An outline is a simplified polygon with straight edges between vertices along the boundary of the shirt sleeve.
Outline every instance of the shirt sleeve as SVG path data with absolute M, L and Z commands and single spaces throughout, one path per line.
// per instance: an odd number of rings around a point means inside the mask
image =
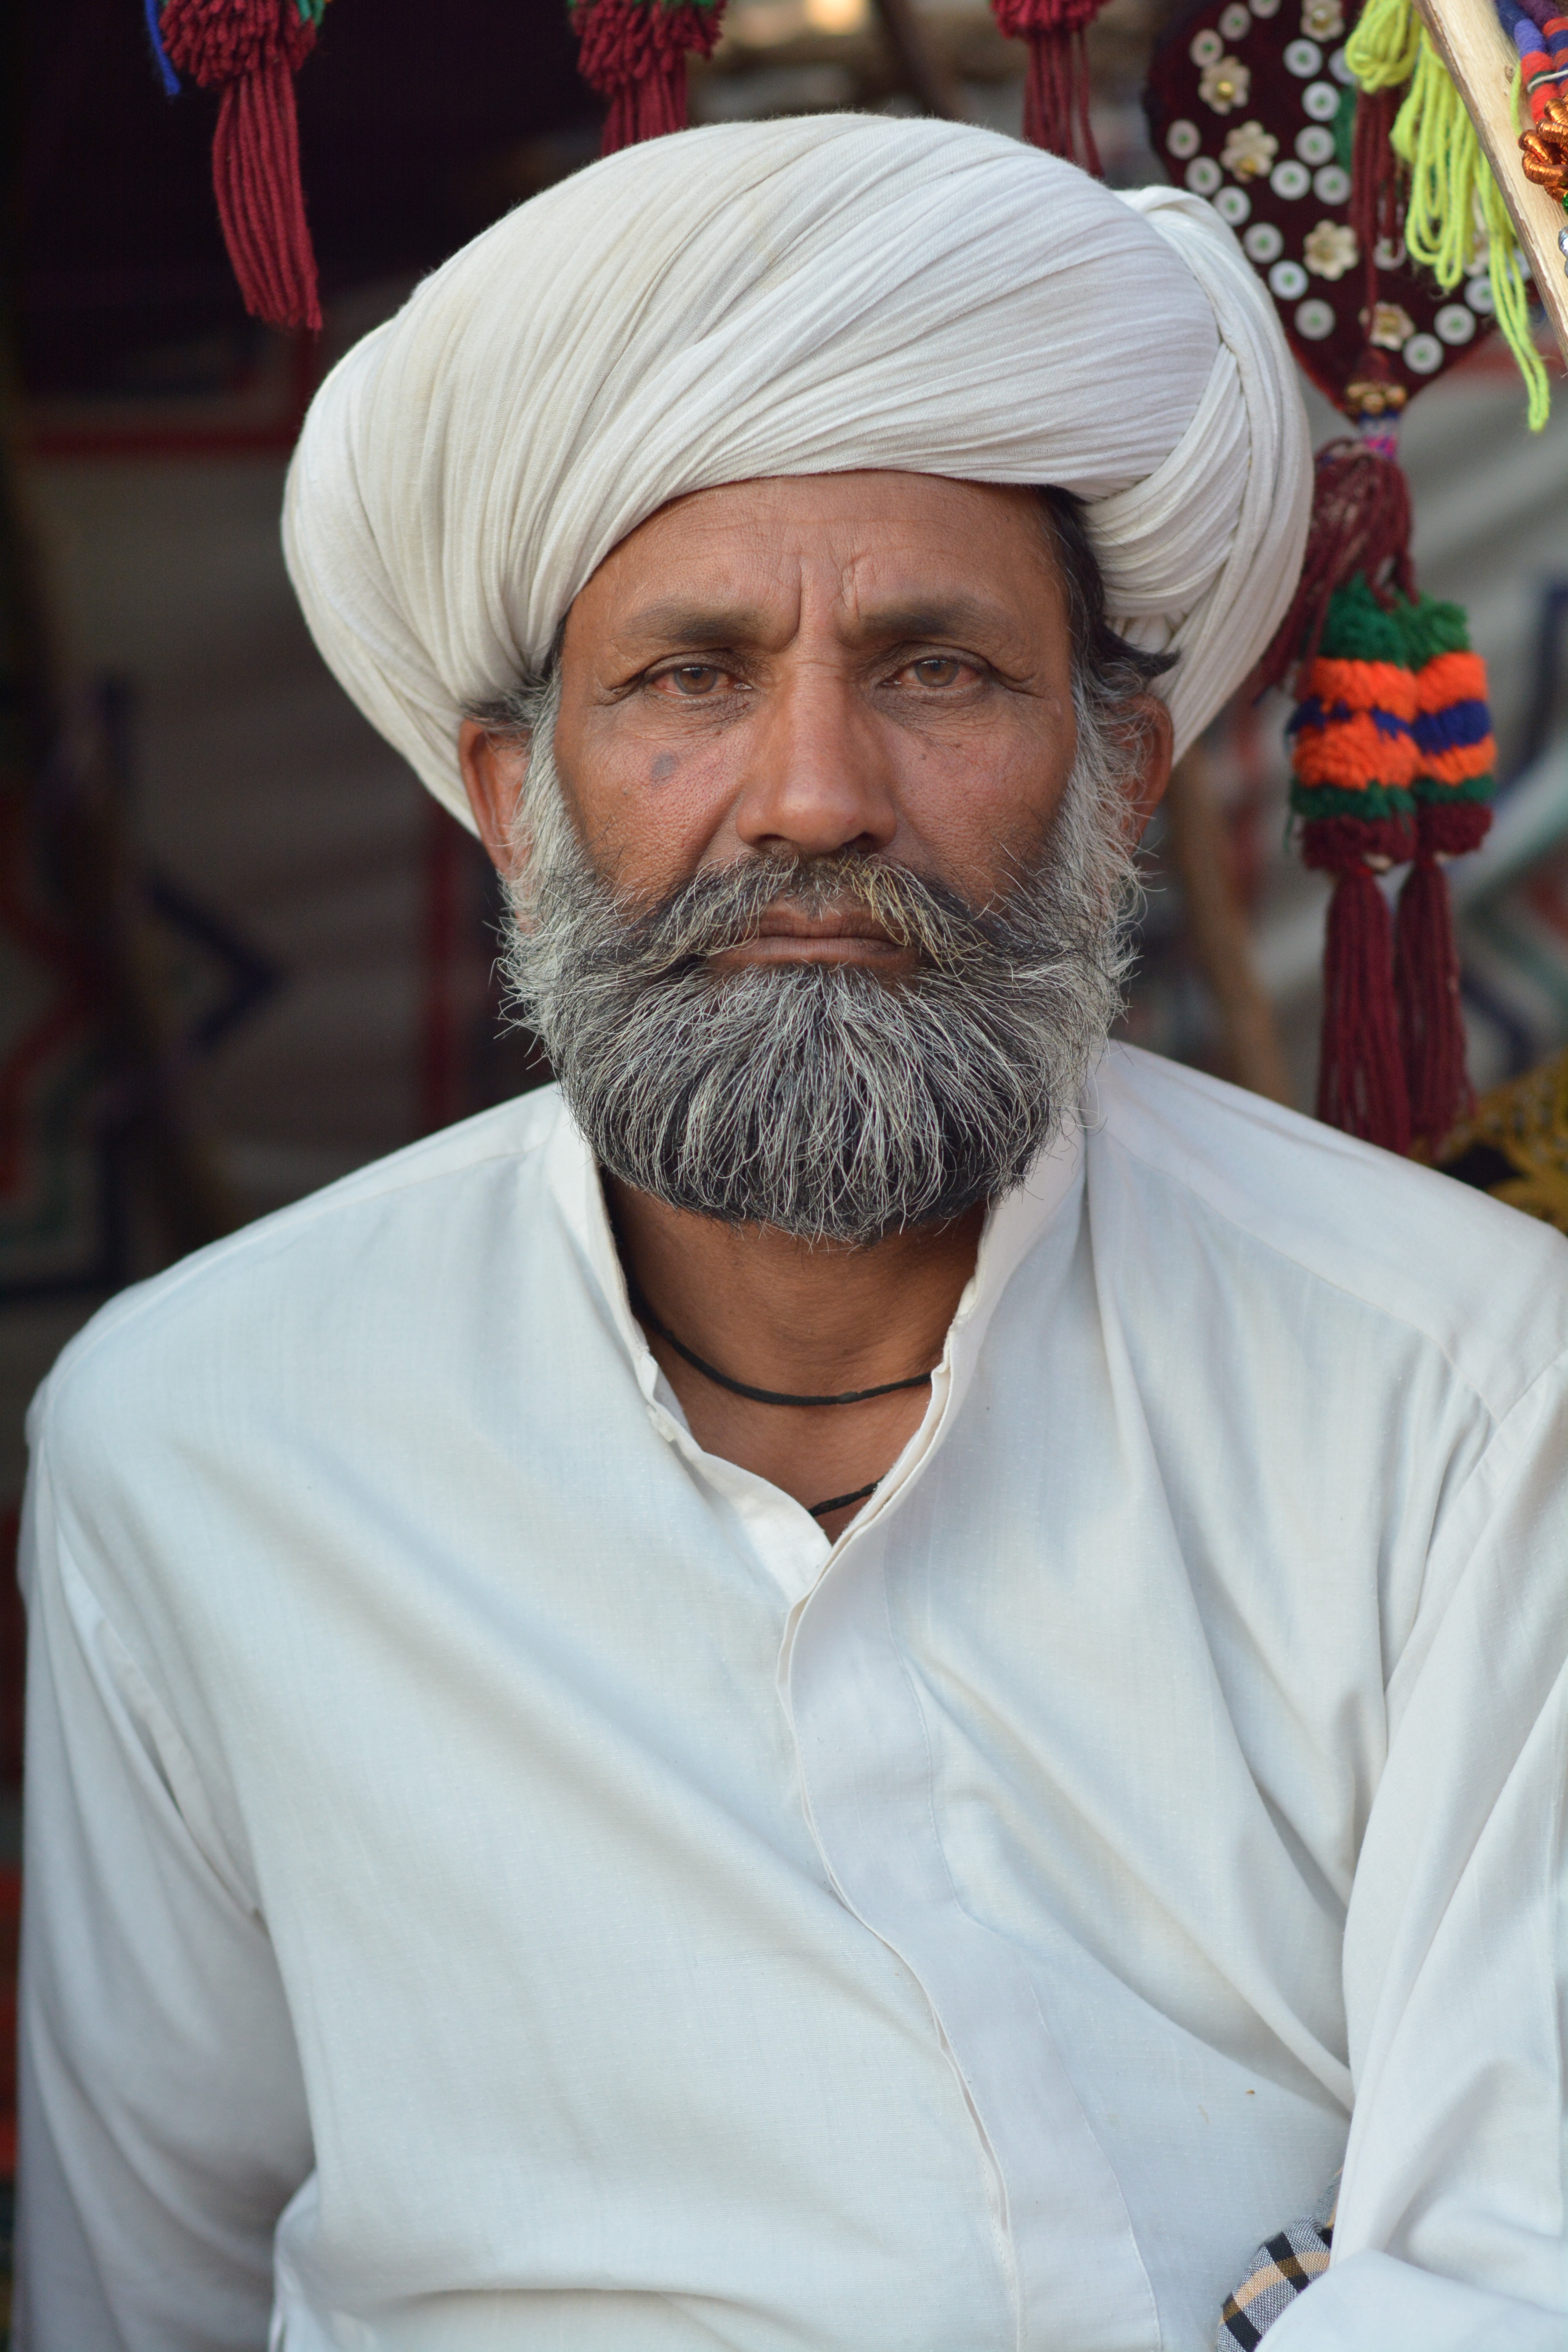
M 272 2236 L 280 2210 L 311 2168 L 304 2086 L 281 1982 L 265 1927 L 219 1837 L 190 1753 L 135 1658 L 105 1615 L 61 1534 L 46 1460 L 36 1454 L 23 1533 L 23 1577 L 29 1618 L 16 2292 L 13 2339 L 19 2352 L 262 2352 L 272 2309 Z
M 1568 1379 L 1561 1363 L 1541 1377 L 1499 1427 L 1463 1490 L 1440 1516 L 1412 1636 L 1388 1680 L 1388 1754 L 1362 1843 L 1347 1921 L 1343 1961 L 1354 2107 L 1329 2269 L 1269 2330 L 1269 2352 L 1560 2352 L 1568 2340 L 1568 2233 L 1565 2230 L 1564 2023 L 1568 2011 L 1564 1813 L 1568 1789 Z

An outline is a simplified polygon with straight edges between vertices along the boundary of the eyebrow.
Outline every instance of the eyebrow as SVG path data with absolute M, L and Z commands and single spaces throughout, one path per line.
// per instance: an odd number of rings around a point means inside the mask
M 652 639 L 665 644 L 717 646 L 742 642 L 759 633 L 763 617 L 758 608 L 742 605 L 701 605 L 668 601 L 647 604 L 633 614 L 617 633 L 625 639 Z
M 739 646 L 763 635 L 768 616 L 758 607 L 742 604 L 708 605 L 670 600 L 650 604 L 635 612 L 618 633 L 624 641 L 710 648 Z M 856 636 L 894 644 L 1011 632 L 1010 616 L 983 598 L 959 594 L 948 598 L 873 607 L 865 613 Z

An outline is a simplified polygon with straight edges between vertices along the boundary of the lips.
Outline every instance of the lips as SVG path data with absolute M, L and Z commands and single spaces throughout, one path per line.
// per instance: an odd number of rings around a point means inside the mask
M 795 906 L 776 902 L 762 910 L 744 936 L 709 954 L 710 967 L 717 971 L 812 963 L 868 967 L 886 972 L 916 961 L 913 950 L 864 908 L 855 905 L 809 913 Z
M 763 910 L 750 938 L 804 940 L 858 940 L 892 947 L 903 944 L 863 908 L 847 907 L 810 915 L 787 905 L 775 905 Z

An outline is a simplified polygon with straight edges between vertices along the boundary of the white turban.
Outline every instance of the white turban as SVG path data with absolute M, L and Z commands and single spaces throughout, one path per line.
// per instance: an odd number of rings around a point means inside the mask
M 615 545 L 672 497 L 749 478 L 871 468 L 1066 488 L 1083 499 L 1114 623 L 1140 645 L 1181 656 L 1165 684 L 1179 749 L 1200 730 L 1249 669 L 1289 604 L 1305 541 L 1311 475 L 1308 424 L 1273 306 L 1229 233 L 1205 202 L 1167 187 L 1112 192 L 1059 160 L 970 125 L 844 115 L 702 128 L 621 151 L 524 204 L 457 254 L 331 372 L 313 401 L 289 477 L 284 529 L 289 570 L 319 646 L 350 695 L 438 798 L 468 823 L 456 752 L 459 718 L 539 668 L 573 600 Z

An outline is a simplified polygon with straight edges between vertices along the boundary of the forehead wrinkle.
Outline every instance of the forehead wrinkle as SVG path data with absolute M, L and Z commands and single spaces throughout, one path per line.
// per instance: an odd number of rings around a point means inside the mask
M 952 594 L 880 601 L 874 595 L 850 604 L 844 634 L 850 642 L 875 640 L 889 644 L 982 637 L 1016 638 L 1019 631 L 1016 618 L 1004 605 L 980 595 L 959 592 Z

